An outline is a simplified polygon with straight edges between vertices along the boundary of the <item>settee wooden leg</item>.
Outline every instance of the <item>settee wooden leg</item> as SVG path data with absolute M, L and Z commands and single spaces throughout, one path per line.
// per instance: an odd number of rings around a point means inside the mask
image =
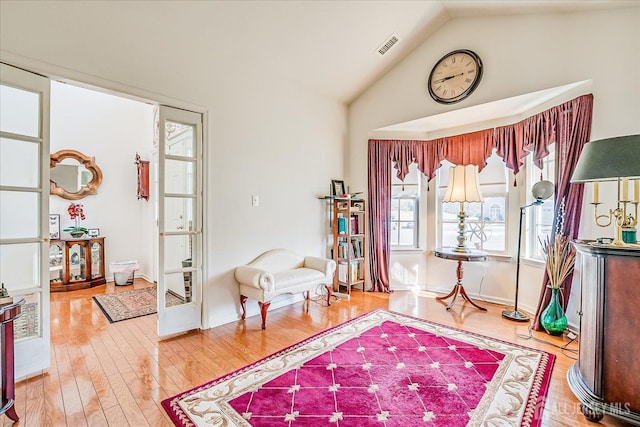
M 310 292 L 308 289 L 306 292 L 306 300 L 309 300 L 310 298 Z
M 265 330 L 266 328 L 266 321 L 267 311 L 270 305 L 270 302 L 259 302 L 260 307 L 261 311 L 262 323 L 262 329 Z
M 240 295 L 240 301 L 242 308 L 243 312 L 242 313 L 242 319 L 244 320 L 246 317 L 246 303 L 247 297 L 243 295 Z
M 325 285 L 325 286 L 327 290 L 327 303 L 329 307 L 331 304 L 332 290 L 332 286 L 330 285 Z

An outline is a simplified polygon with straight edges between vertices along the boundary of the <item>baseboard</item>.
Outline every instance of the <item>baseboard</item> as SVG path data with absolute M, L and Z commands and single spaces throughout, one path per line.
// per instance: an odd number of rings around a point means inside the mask
M 467 291 L 468 295 L 475 301 L 483 301 L 501 305 L 508 307 L 513 307 L 514 301 L 503 298 L 489 296 Z M 419 290 L 444 295 L 448 294 L 451 290 L 450 288 L 438 287 L 434 288 L 430 287 L 420 287 Z M 524 312 L 533 318 L 537 307 L 533 307 L 526 304 L 519 304 L 518 310 Z M 573 322 L 569 321 L 568 330 L 574 334 L 579 335 L 579 326 Z M 417 288 L 411 286 L 404 287 L 402 286 L 395 286 L 393 290 L 404 290 L 411 291 Z
M 332 296 L 338 297 L 340 298 L 349 300 L 350 299 L 350 295 L 345 293 L 337 292 L 333 291 L 335 292 L 332 292 Z

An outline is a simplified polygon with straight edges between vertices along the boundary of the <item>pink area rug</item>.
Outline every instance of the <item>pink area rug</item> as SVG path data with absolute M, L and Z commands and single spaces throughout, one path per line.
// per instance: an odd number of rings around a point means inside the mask
M 325 426 L 348 427 L 445 426 L 449 427 L 490 425 L 539 426 L 552 368 L 555 357 L 548 353 L 462 331 L 408 316 L 383 310 L 376 310 L 323 332 L 239 370 L 165 400 L 161 403 L 177 426 Z

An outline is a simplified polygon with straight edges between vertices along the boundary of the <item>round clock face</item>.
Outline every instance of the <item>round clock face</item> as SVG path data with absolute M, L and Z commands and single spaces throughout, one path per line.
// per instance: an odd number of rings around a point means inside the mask
M 429 76 L 428 83 L 428 89 L 431 96 L 437 102 L 448 104 L 458 102 L 464 99 L 473 92 L 480 82 L 482 75 L 482 63 L 479 57 L 473 52 L 469 50 L 456 50 L 447 54 L 439 60 L 433 68 Z

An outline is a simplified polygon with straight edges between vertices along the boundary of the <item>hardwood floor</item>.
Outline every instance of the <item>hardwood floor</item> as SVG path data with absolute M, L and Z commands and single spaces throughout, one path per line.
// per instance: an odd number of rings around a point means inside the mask
M 565 379 L 566 371 L 575 362 L 557 348 L 535 339 L 523 339 L 519 334 L 529 335 L 527 326 L 501 318 L 502 306 L 482 302 L 489 310 L 485 313 L 458 302 L 450 312 L 428 292 L 399 291 L 389 294 L 353 292 L 350 300 L 339 300 L 327 308 L 314 301 L 304 302 L 269 311 L 266 331 L 261 331 L 260 315 L 207 330 L 190 332 L 167 340 L 158 340 L 156 333 L 157 314 L 110 324 L 92 299 L 92 295 L 128 290 L 152 285 L 137 278 L 135 285 L 118 287 L 109 284 L 87 290 L 51 294 L 51 326 L 52 334 L 51 367 L 41 374 L 19 382 L 16 387 L 16 408 L 20 419 L 19 426 L 155 426 L 172 425 L 160 405 L 161 400 L 248 364 L 332 326 L 376 308 L 384 308 L 527 346 L 545 350 L 557 355 L 543 420 L 543 426 L 592 426 L 579 411 L 578 402 L 571 392 Z M 543 333 L 534 333 L 534 336 L 559 346 L 566 345 L 566 338 L 551 337 Z M 621 422 L 606 416 L 600 423 L 607 426 L 623 426 Z M 0 426 L 11 426 L 9 418 L 1 417 Z M 568 348 L 577 349 L 573 342 Z

